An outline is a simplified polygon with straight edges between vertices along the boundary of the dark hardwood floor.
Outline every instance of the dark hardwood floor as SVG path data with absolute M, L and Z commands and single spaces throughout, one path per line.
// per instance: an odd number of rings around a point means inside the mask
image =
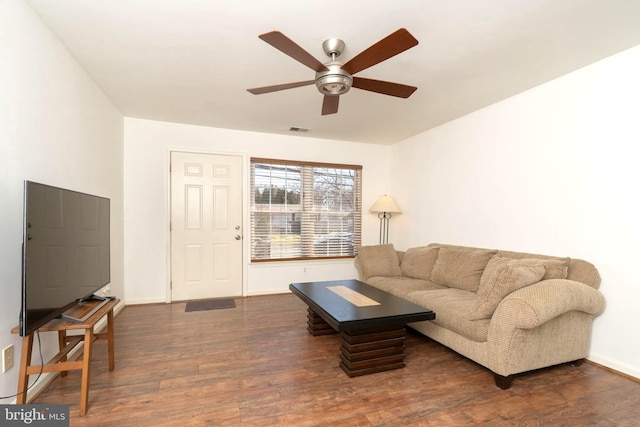
M 108 372 L 106 344 L 98 340 L 95 345 L 87 416 L 79 417 L 80 372 L 76 371 L 54 381 L 33 403 L 70 403 L 71 426 L 261 426 L 276 425 L 299 426 L 463 426 L 470 425 L 505 426 L 638 426 L 640 422 L 640 383 L 586 362 L 578 367 L 563 365 L 518 376 L 508 391 L 497 388 L 489 371 L 439 344 L 412 332 L 407 340 L 407 366 L 402 369 L 349 379 L 338 365 L 338 335 L 311 337 L 306 330 L 307 308 L 296 296 L 289 294 L 237 299 L 235 308 L 186 313 L 184 303 L 126 307 L 116 318 L 116 370 Z

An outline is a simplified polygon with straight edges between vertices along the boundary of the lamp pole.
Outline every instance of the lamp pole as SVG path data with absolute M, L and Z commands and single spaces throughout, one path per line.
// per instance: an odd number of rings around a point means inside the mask
M 381 212 L 377 215 L 380 220 L 379 243 L 380 244 L 388 244 L 389 221 L 390 217 L 391 217 L 391 213 L 387 212 Z
M 400 213 L 401 211 L 391 196 L 383 195 L 378 198 L 369 211 L 374 213 L 378 213 L 378 217 L 380 221 L 379 240 L 379 244 L 388 244 L 389 226 L 389 222 L 392 213 Z

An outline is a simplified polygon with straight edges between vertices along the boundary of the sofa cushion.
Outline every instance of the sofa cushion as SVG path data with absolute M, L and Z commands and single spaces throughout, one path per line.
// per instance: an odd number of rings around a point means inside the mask
M 420 279 L 429 280 L 431 275 L 432 270 L 438 256 L 439 247 L 415 247 L 409 249 L 405 252 L 400 265 L 403 275 L 406 276 Z
M 361 261 L 362 271 L 364 278 L 375 276 L 401 276 L 402 274 L 400 267 L 399 259 L 394 248 L 393 244 L 387 244 L 383 245 L 361 246 L 358 249 L 358 256 Z
M 410 293 L 405 297 L 409 301 L 434 311 L 436 315 L 435 319 L 431 321 L 436 324 L 474 341 L 481 342 L 487 341 L 490 319 L 470 320 L 467 315 L 471 312 L 478 297 L 476 293 L 459 289 L 451 288 L 440 289 L 424 291 L 418 291 Z
M 465 290 L 473 292 L 477 291 L 480 285 L 480 279 L 487 264 L 491 258 L 498 251 L 492 250 L 452 248 L 443 247 L 439 249 L 437 259 L 431 273 L 431 280 L 438 284 L 446 286 Z
M 365 281 L 368 284 L 398 297 L 405 298 L 408 293 L 434 289 L 441 289 L 446 287 L 436 284 L 427 280 L 407 277 L 392 277 L 374 276 L 369 278 Z
M 469 318 L 473 320 L 490 318 L 497 307 L 504 298 L 512 292 L 521 288 L 537 282 L 541 280 L 545 273 L 545 268 L 542 260 L 534 259 L 512 259 L 495 256 L 488 263 L 482 275 L 480 285 L 477 292 L 478 298 L 470 314 Z

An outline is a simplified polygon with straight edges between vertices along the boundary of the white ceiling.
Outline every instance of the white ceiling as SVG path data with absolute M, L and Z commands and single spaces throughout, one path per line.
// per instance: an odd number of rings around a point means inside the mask
M 396 0 L 392 2 L 289 0 L 27 0 L 35 10 L 125 116 L 198 125 L 273 133 L 289 134 L 292 126 L 311 129 L 300 136 L 384 144 L 391 144 L 572 71 L 640 43 L 640 0 Z M 339 113 L 321 117 L 322 96 L 313 85 L 261 95 L 252 95 L 245 89 L 314 78 L 314 72 L 259 39 L 257 35 L 278 29 L 322 62 L 328 60 L 322 50 L 322 41 L 332 37 L 344 39 L 347 48 L 340 59 L 344 62 L 399 28 L 407 28 L 419 41 L 419 45 L 364 71 L 357 76 L 418 86 L 418 90 L 407 100 L 354 89 L 341 97 Z

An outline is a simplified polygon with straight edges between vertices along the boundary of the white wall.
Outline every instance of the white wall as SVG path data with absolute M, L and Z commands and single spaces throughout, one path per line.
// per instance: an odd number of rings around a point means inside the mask
M 640 96 L 640 46 L 390 147 L 226 130 L 133 119 L 124 119 L 33 12 L 22 1 L 0 0 L 0 157 L 5 161 L 0 171 L 0 268 L 0 349 L 14 343 L 19 361 L 19 338 L 8 331 L 17 324 L 20 299 L 20 255 L 22 216 L 22 181 L 28 179 L 111 197 L 112 203 L 112 292 L 130 303 L 168 300 L 168 152 L 175 149 L 292 159 L 360 164 L 364 165 L 363 220 L 363 245 L 378 242 L 378 218 L 365 211 L 380 194 L 391 193 L 403 210 L 391 220 L 391 239 L 400 249 L 435 241 L 584 258 L 596 264 L 603 278 L 601 289 L 607 300 L 607 309 L 595 322 L 590 359 L 640 378 L 640 339 L 635 330 L 635 304 L 640 298 L 640 288 L 631 267 L 640 257 L 640 209 L 635 189 L 640 177 L 635 155 L 640 142 L 638 103 Z M 286 291 L 289 282 L 355 277 L 352 260 L 246 265 L 246 291 L 248 295 Z M 16 391 L 17 370 L 0 375 L 0 396 Z M 45 338 L 45 357 L 54 350 L 56 340 Z
M 166 301 L 170 299 L 168 284 L 169 277 L 168 184 L 169 150 L 240 154 L 245 156 L 245 187 L 247 192 L 249 183 L 248 162 L 249 157 L 261 157 L 363 165 L 363 206 L 366 210 L 379 195 L 389 191 L 388 156 L 391 147 L 383 146 L 220 129 L 171 123 L 125 118 L 125 125 L 125 264 L 126 300 L 128 304 Z M 247 264 L 245 274 L 245 295 L 287 292 L 291 282 L 352 278 L 356 277 L 353 260 L 344 260 Z M 363 216 L 363 244 L 378 243 L 378 221 L 376 215 L 365 212 Z M 248 234 L 248 218 L 245 218 L 245 238 Z
M 639 46 L 392 146 L 392 191 L 404 213 L 391 221 L 394 241 L 400 249 L 437 242 L 522 251 L 586 259 L 598 268 L 602 277 L 601 290 L 607 301 L 606 310 L 594 322 L 590 359 L 640 378 L 640 335 L 637 330 L 640 287 L 635 265 L 640 261 L 640 210 L 638 153 L 640 149 L 640 50 Z
M 0 272 L 0 349 L 12 343 L 15 347 L 15 366 L 5 374 L 0 374 L 0 396 L 13 395 L 17 388 L 18 365 L 20 358 L 20 337 L 9 332 L 18 322 L 20 308 L 23 196 L 23 181 L 26 179 L 105 196 L 111 198 L 111 241 L 112 245 L 111 264 L 112 291 L 116 295 L 123 295 L 123 195 L 122 172 L 123 118 L 64 48 L 23 1 L 0 0 L 0 158 L 3 164 L 0 170 Z M 48 360 L 56 351 L 58 338 L 43 333 L 44 357 Z M 14 399 L 7 399 L 0 402 L 9 403 Z

